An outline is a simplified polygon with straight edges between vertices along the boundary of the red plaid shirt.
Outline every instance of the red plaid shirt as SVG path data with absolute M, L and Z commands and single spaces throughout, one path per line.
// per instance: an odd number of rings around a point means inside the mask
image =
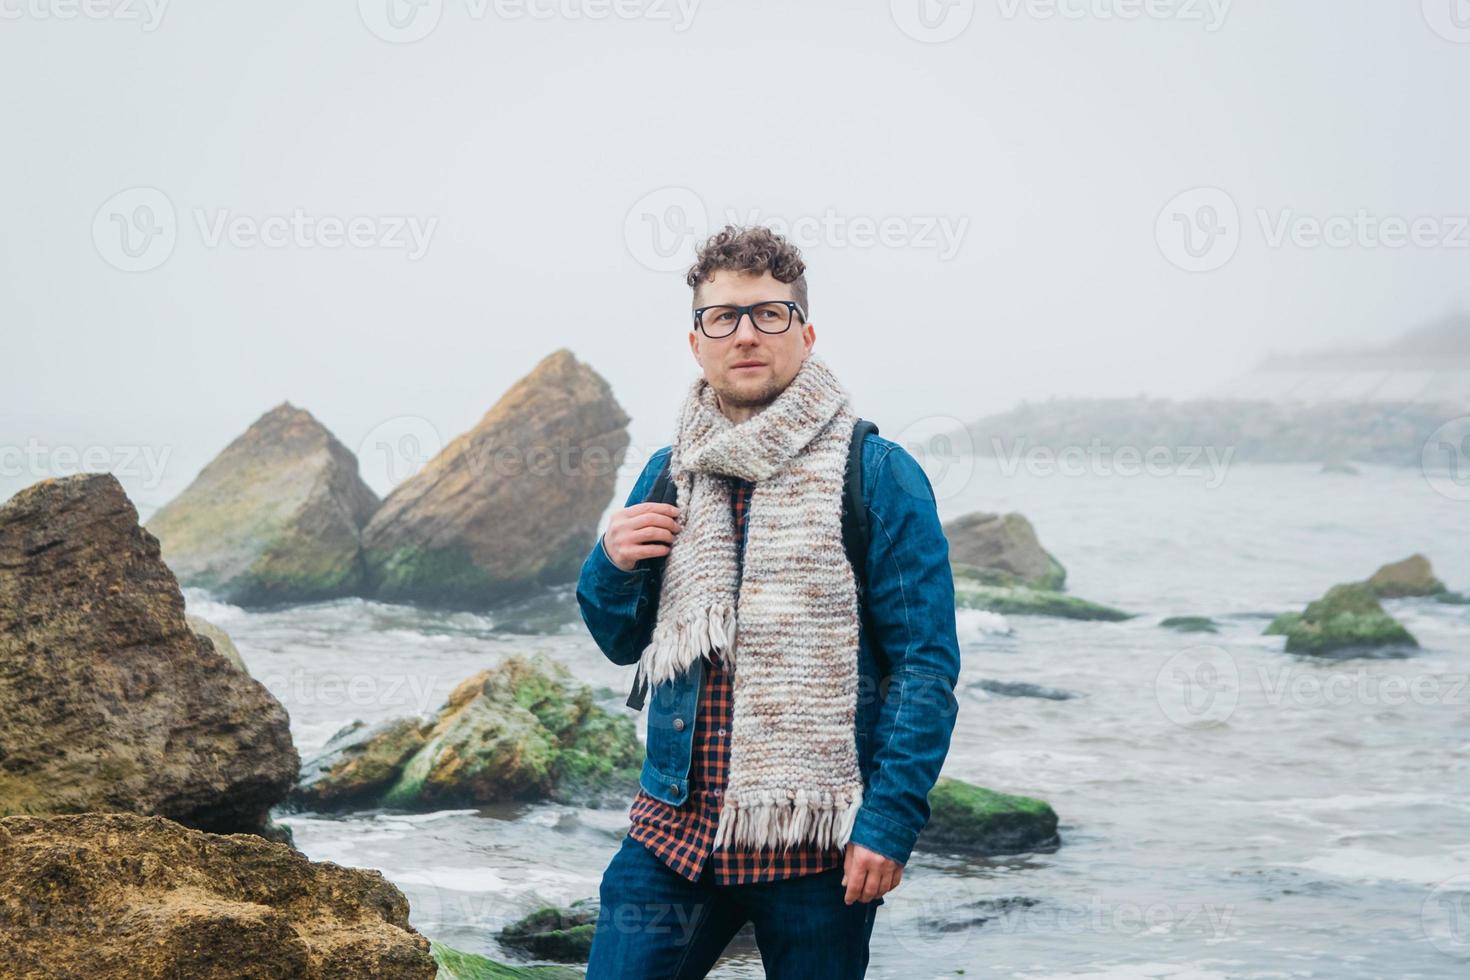
M 713 870 L 718 884 L 739 884 L 782 879 L 824 871 L 844 863 L 844 849 L 836 846 L 824 850 L 809 842 L 787 848 L 776 847 L 757 850 L 712 847 L 728 772 L 733 695 L 733 672 L 705 658 L 705 680 L 696 714 L 687 800 L 679 808 L 654 798 L 640 789 L 632 805 L 630 836 L 645 845 L 672 869 L 690 880 L 698 881 L 708 858 L 713 857 Z M 739 554 L 743 554 L 746 519 L 753 482 L 734 479 L 732 497 Z

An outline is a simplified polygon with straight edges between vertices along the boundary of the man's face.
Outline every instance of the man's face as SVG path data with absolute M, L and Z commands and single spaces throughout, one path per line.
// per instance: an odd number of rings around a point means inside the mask
M 696 328 L 690 332 L 690 348 L 717 396 L 722 412 L 734 422 L 744 421 L 771 403 L 792 381 L 813 345 L 815 337 L 814 325 L 793 315 L 792 324 L 785 332 L 773 335 L 757 329 L 749 314 L 742 316 L 736 331 L 725 337 L 712 339 Z M 717 270 L 711 279 L 701 283 L 695 295 L 695 308 L 721 304 L 747 305 L 767 300 L 794 300 L 790 284 L 780 282 L 768 272 L 757 274 Z

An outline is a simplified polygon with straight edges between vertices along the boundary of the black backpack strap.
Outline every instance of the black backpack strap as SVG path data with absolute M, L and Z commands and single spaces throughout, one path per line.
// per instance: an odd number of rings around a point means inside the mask
M 855 424 L 850 444 L 846 473 L 842 519 L 844 550 L 853 569 L 857 589 L 859 616 L 865 619 L 867 612 L 867 574 L 866 563 L 870 533 L 864 488 L 862 457 L 863 444 L 867 435 L 879 433 L 878 425 L 870 420 L 860 418 Z M 889 669 L 886 654 L 869 630 L 870 642 L 881 676 L 887 676 Z
M 859 418 L 854 427 L 848 452 L 842 515 L 842 528 L 845 553 L 854 571 L 860 605 L 864 601 L 866 592 L 866 559 L 869 536 L 868 517 L 865 502 L 862 460 L 862 447 L 868 433 L 878 433 L 878 426 L 872 421 Z
M 671 477 L 669 458 L 665 462 L 658 474 L 645 502 L 649 501 L 672 504 L 677 503 L 677 487 Z M 625 704 L 637 712 L 645 705 L 648 686 L 645 679 L 640 678 L 634 685 Z M 642 567 L 650 569 L 650 576 L 661 576 L 667 555 L 642 558 L 638 564 Z

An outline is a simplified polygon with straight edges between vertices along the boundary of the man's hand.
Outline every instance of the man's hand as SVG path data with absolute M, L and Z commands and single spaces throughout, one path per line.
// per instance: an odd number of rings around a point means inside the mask
M 613 564 L 630 573 L 640 559 L 667 555 L 671 549 L 674 535 L 681 529 L 676 519 L 680 509 L 674 505 L 652 502 L 645 502 L 616 511 L 610 519 L 609 526 L 603 537 L 603 544 Z
M 845 904 L 851 904 L 855 901 L 872 901 L 896 887 L 901 882 L 903 867 L 901 863 L 850 841 L 845 849 L 843 884 L 847 886 L 844 898 Z

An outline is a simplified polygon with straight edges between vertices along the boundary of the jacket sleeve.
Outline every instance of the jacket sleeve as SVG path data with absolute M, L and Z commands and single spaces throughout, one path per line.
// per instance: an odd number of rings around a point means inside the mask
M 882 457 L 867 501 L 871 518 L 868 557 L 868 628 L 873 631 L 871 643 L 880 645 L 889 662 L 890 678 L 874 732 L 873 766 L 864 800 L 855 820 L 851 841 L 905 864 L 930 814 L 928 794 L 936 782 L 948 751 L 959 705 L 954 693 L 961 670 L 948 542 L 942 530 L 932 486 L 919 463 L 902 447 L 894 446 Z
M 634 665 L 651 638 L 656 612 L 660 581 L 642 561 L 631 571 L 625 571 L 612 562 L 600 535 L 582 566 L 576 592 L 582 616 L 595 642 L 609 660 L 618 665 Z M 662 450 L 650 457 L 623 506 L 628 507 L 645 501 L 669 452 Z

